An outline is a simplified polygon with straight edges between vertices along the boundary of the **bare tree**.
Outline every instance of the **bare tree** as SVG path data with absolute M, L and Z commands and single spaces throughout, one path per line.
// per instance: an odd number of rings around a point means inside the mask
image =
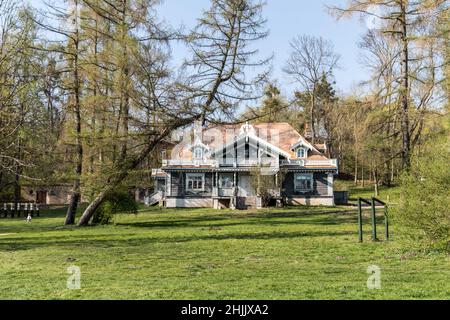
M 265 20 L 261 18 L 262 4 L 247 0 L 212 0 L 210 9 L 206 11 L 193 32 L 187 38 L 194 57 L 185 63 L 183 71 L 175 81 L 170 82 L 160 63 L 153 64 L 156 68 L 146 68 L 157 60 L 142 53 L 142 42 L 134 50 L 136 65 L 134 71 L 143 85 L 139 85 L 139 93 L 134 96 L 133 102 L 155 115 L 155 120 L 149 125 L 145 123 L 146 113 L 136 112 L 132 122 L 139 124 L 133 132 L 146 140 L 141 146 L 134 146 L 135 153 L 127 155 L 124 161 L 116 162 L 115 167 L 106 179 L 106 183 L 82 215 L 78 225 L 86 225 L 107 194 L 113 190 L 151 153 L 158 148 L 160 142 L 177 128 L 192 124 L 196 120 L 214 120 L 219 115 L 228 114 L 237 107 L 238 103 L 246 99 L 253 99 L 253 89 L 264 78 L 265 72 L 255 80 L 246 80 L 244 70 L 246 66 L 254 66 L 264 64 L 267 60 L 254 62 L 250 59 L 256 54 L 256 50 L 248 48 L 251 43 L 264 37 L 268 33 L 260 30 L 264 25 Z M 150 42 L 157 46 L 162 37 L 148 37 Z M 138 98 L 138 96 L 149 97 L 150 105 L 145 107 L 146 101 Z M 155 83 L 159 89 L 155 95 Z M 167 78 L 160 83 L 161 78 Z
M 19 76 L 19 71 L 22 61 L 20 59 L 20 53 L 26 45 L 26 36 L 20 32 L 19 26 L 17 22 L 17 1 L 0 1 L 0 101 L 0 166 L 2 175 L 7 172 L 16 174 L 18 168 L 24 165 L 24 164 L 14 151 L 17 144 L 16 138 L 21 127 L 21 120 L 22 116 L 19 110 L 20 105 L 18 103 L 17 98 L 24 89 L 27 80 Z
M 48 45 L 36 48 L 36 49 L 59 54 L 62 58 L 59 62 L 59 68 L 58 72 L 63 76 L 64 83 L 62 86 L 68 97 L 66 103 L 66 108 L 69 119 L 66 124 L 73 124 L 73 130 L 69 130 L 73 135 L 73 146 L 75 151 L 73 183 L 70 198 L 69 206 L 67 210 L 65 222 L 66 225 L 74 224 L 77 208 L 81 198 L 81 177 L 83 170 L 83 163 L 82 124 L 82 105 L 81 100 L 82 90 L 82 40 L 80 34 L 81 22 L 81 18 L 80 14 L 81 8 L 80 0 L 67 0 L 68 9 L 64 9 L 54 4 L 47 3 L 45 12 L 41 12 L 39 19 L 34 20 L 45 31 L 53 34 L 58 40 L 51 41 L 57 45 Z
M 33 55 L 31 48 L 35 42 L 36 26 L 29 17 L 31 10 L 25 6 L 21 6 L 19 2 L 7 0 L 9 1 L 0 1 L 0 189 L 5 185 L 12 185 L 14 190 L 13 198 L 16 207 L 21 198 L 21 186 L 22 178 L 32 178 L 28 176 L 33 167 L 39 162 L 40 158 L 37 154 L 31 155 L 33 143 L 38 144 L 43 142 L 37 133 L 45 121 L 42 117 L 39 90 L 41 83 L 39 73 L 42 63 L 39 58 Z M 48 136 L 48 141 L 52 140 Z
M 388 36 L 393 46 L 397 48 L 397 52 L 392 57 L 382 62 L 386 67 L 393 64 L 399 75 L 394 79 L 398 84 L 396 92 L 398 103 L 398 112 L 400 120 L 400 129 L 402 140 L 401 156 L 403 168 L 408 168 L 410 164 L 411 150 L 415 140 L 419 139 L 423 122 L 420 118 L 411 122 L 411 105 L 417 104 L 422 107 L 429 102 L 437 82 L 436 69 L 439 65 L 433 57 L 435 53 L 434 49 L 422 51 L 425 43 L 431 44 L 439 38 L 429 30 L 441 13 L 448 10 L 448 0 L 427 1 L 387 0 L 382 1 L 376 0 L 350 0 L 345 8 L 331 7 L 331 11 L 340 18 L 357 14 L 366 17 L 375 18 L 378 22 L 376 27 L 378 36 Z M 412 92 L 422 82 L 427 82 L 426 89 L 422 86 L 421 98 L 417 101 L 411 96 Z M 421 79 L 424 75 L 429 78 L 425 81 Z M 434 60 L 426 65 L 425 60 Z
M 205 124 L 208 119 L 213 120 L 224 116 L 233 119 L 236 106 L 241 103 L 254 100 L 262 96 L 262 89 L 267 80 L 268 72 L 267 68 L 262 69 L 255 77 L 248 77 L 245 72 L 248 67 L 256 68 L 266 66 L 272 58 L 257 58 L 258 52 L 253 43 L 268 36 L 268 32 L 265 28 L 266 20 L 262 15 L 263 3 L 259 1 L 249 0 L 212 0 L 210 8 L 204 12 L 197 26 L 188 36 L 186 40 L 193 57 L 185 62 L 183 70 L 187 75 L 186 79 L 181 86 L 189 103 L 202 114 L 202 123 Z
M 292 51 L 284 69 L 287 74 L 294 78 L 301 87 L 302 91 L 309 96 L 309 116 L 312 133 L 313 143 L 317 135 L 316 124 L 317 90 L 319 83 L 323 76 L 329 78 L 332 74 L 333 69 L 337 66 L 339 56 L 334 52 L 334 48 L 332 43 L 324 39 L 306 35 L 301 35 L 293 39 L 290 44 Z

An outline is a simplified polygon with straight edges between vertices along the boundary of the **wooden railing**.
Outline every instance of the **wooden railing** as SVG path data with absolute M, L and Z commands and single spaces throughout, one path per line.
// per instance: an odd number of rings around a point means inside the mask
M 328 166 L 337 167 L 337 161 L 336 159 L 316 160 L 298 159 L 294 159 L 296 160 L 282 160 L 281 163 L 282 166 L 299 166 L 303 167 L 308 166 Z
M 235 194 L 236 188 L 225 188 L 213 187 L 212 197 L 233 197 Z
M 222 166 L 227 167 L 256 167 L 260 166 L 265 167 L 278 167 L 279 163 L 278 159 L 264 159 L 266 158 L 258 159 L 241 159 L 228 158 L 224 159 L 217 159 L 195 160 L 162 160 L 162 167 L 173 166 L 205 166 L 218 167 Z
M 223 167 L 264 167 L 277 168 L 280 166 L 298 166 L 302 167 L 311 166 L 324 166 L 337 167 L 337 159 L 315 160 L 299 159 L 287 160 L 269 159 L 265 158 L 259 159 L 241 159 L 227 158 L 225 159 L 217 159 L 195 160 L 163 160 L 162 165 L 163 167 L 172 166 L 200 166 Z M 153 174 L 157 174 L 154 170 Z
M 162 161 L 162 165 L 163 167 L 170 166 L 208 166 L 217 167 L 217 163 L 218 164 L 216 160 L 211 160 L 208 159 L 204 160 L 164 160 Z

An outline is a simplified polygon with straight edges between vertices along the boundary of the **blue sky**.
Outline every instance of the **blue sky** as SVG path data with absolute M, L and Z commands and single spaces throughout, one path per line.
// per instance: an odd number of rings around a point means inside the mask
M 268 0 L 264 13 L 268 20 L 268 27 L 270 31 L 269 37 L 259 42 L 258 47 L 265 57 L 274 54 L 273 69 L 273 78 L 277 80 L 284 93 L 289 95 L 296 85 L 281 71 L 290 53 L 289 41 L 298 34 L 305 34 L 320 36 L 333 42 L 336 52 L 341 55 L 340 69 L 335 71 L 336 82 L 338 90 L 344 93 L 351 93 L 360 81 L 367 79 L 367 70 L 359 63 L 360 51 L 357 45 L 362 35 L 366 30 L 366 25 L 356 18 L 337 21 L 334 17 L 330 16 L 326 10 L 326 5 L 344 5 L 346 0 Z M 160 15 L 173 25 L 183 24 L 187 27 L 193 26 L 198 16 L 209 4 L 209 0 L 193 0 L 189 1 L 175 0 L 165 0 L 160 9 Z M 185 54 L 183 50 L 175 47 L 173 53 L 175 60 L 182 60 Z
M 335 73 L 337 89 L 342 93 L 348 94 L 354 91 L 358 83 L 368 77 L 367 70 L 360 64 L 359 59 L 361 52 L 357 45 L 362 35 L 366 30 L 366 25 L 356 18 L 338 21 L 327 13 L 325 5 L 344 5 L 347 0 L 267 0 L 264 14 L 268 21 L 269 37 L 259 42 L 258 47 L 262 56 L 274 55 L 272 79 L 276 79 L 284 94 L 290 95 L 297 86 L 281 71 L 290 53 L 289 42 L 297 34 L 305 34 L 320 36 L 333 42 L 336 52 L 341 55 L 340 68 Z M 159 9 L 160 18 L 162 18 L 175 27 L 182 24 L 188 29 L 195 25 L 196 19 L 200 16 L 201 12 L 209 6 L 209 0 L 164 0 Z M 186 52 L 180 45 L 174 45 L 173 50 L 174 64 L 179 63 L 185 58 Z M 39 6 L 42 2 L 38 0 L 28 0 L 32 5 Z

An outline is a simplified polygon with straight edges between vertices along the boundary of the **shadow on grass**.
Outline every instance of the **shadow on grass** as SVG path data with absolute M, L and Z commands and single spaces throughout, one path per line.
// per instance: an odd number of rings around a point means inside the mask
M 162 220 L 150 221 L 123 222 L 116 225 L 116 230 L 125 230 L 119 227 L 156 229 L 175 229 L 186 228 L 187 235 L 176 235 L 172 237 L 170 233 L 155 237 L 150 231 L 148 236 L 138 236 L 127 229 L 128 233 L 108 233 L 109 228 L 113 231 L 115 227 L 96 227 L 85 229 L 69 229 L 45 226 L 33 228 L 32 232 L 83 230 L 99 230 L 98 234 L 78 234 L 50 235 L 39 238 L 35 236 L 31 237 L 18 237 L 18 234 L 0 238 L 0 251 L 26 250 L 41 247 L 86 247 L 101 248 L 135 246 L 157 243 L 177 243 L 193 241 L 222 240 L 265 240 L 289 238 L 304 238 L 350 236 L 356 235 L 357 214 L 354 210 L 319 210 L 310 212 L 287 211 L 255 212 L 242 215 L 237 212 L 223 213 L 203 213 L 199 216 L 181 216 L 173 215 Z M 258 225 L 262 227 L 285 225 L 314 225 L 323 226 L 323 230 L 317 231 L 296 231 L 288 232 L 276 231 L 272 232 L 262 231 L 258 232 Z M 355 231 L 341 231 L 331 230 L 325 226 L 341 225 L 348 224 L 355 226 Z M 234 226 L 251 226 L 252 232 L 227 230 L 226 228 Z M 19 232 L 15 228 L 11 228 L 10 232 Z M 28 232 L 24 228 L 17 228 Z M 363 223 L 367 223 L 366 217 Z
M 198 233 L 194 235 L 167 237 L 135 237 L 131 234 L 127 235 L 121 234 L 120 237 L 129 236 L 129 238 L 123 239 L 98 239 L 98 235 L 68 236 L 58 236 L 46 237 L 45 240 L 40 239 L 20 238 L 8 238 L 8 241 L 0 243 L 0 251 L 13 251 L 35 249 L 41 247 L 82 247 L 87 249 L 92 248 L 134 247 L 143 246 L 151 244 L 178 243 L 197 241 L 203 241 L 244 240 L 264 240 L 285 239 L 304 238 L 348 236 L 356 234 L 351 231 L 330 232 L 328 231 L 314 231 L 298 232 L 261 232 L 247 233 L 241 232 L 237 233 L 211 234 L 204 234 Z
M 168 219 L 155 221 L 137 222 L 129 222 L 117 223 L 117 226 L 122 226 L 146 228 L 174 228 L 191 227 L 208 226 L 221 227 L 247 225 L 284 225 L 288 224 L 299 225 L 336 225 L 353 223 L 357 222 L 356 211 L 318 211 L 309 213 L 301 212 L 286 212 L 282 211 L 278 212 L 263 213 L 251 213 L 241 216 L 235 213 L 219 214 L 207 214 L 197 217 L 180 217 L 175 215 Z
M 204 219 L 195 221 L 191 220 L 167 220 L 150 222 L 120 223 L 116 225 L 123 226 L 145 228 L 178 228 L 201 227 L 226 227 L 251 225 L 258 226 L 256 225 L 265 226 L 290 225 L 318 225 L 327 226 L 345 224 L 357 224 L 357 217 L 348 216 L 343 218 L 335 219 L 330 218 L 324 219 L 319 219 L 297 220 L 292 219 L 272 220 L 251 220 L 235 221 L 237 220 L 230 221 L 227 218 L 206 220 Z

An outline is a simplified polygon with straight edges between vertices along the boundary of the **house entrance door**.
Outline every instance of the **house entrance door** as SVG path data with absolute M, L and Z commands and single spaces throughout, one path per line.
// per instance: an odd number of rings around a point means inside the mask
M 252 177 L 249 175 L 239 175 L 238 180 L 238 196 L 241 197 L 247 197 L 254 196 L 257 194 L 252 186 Z

